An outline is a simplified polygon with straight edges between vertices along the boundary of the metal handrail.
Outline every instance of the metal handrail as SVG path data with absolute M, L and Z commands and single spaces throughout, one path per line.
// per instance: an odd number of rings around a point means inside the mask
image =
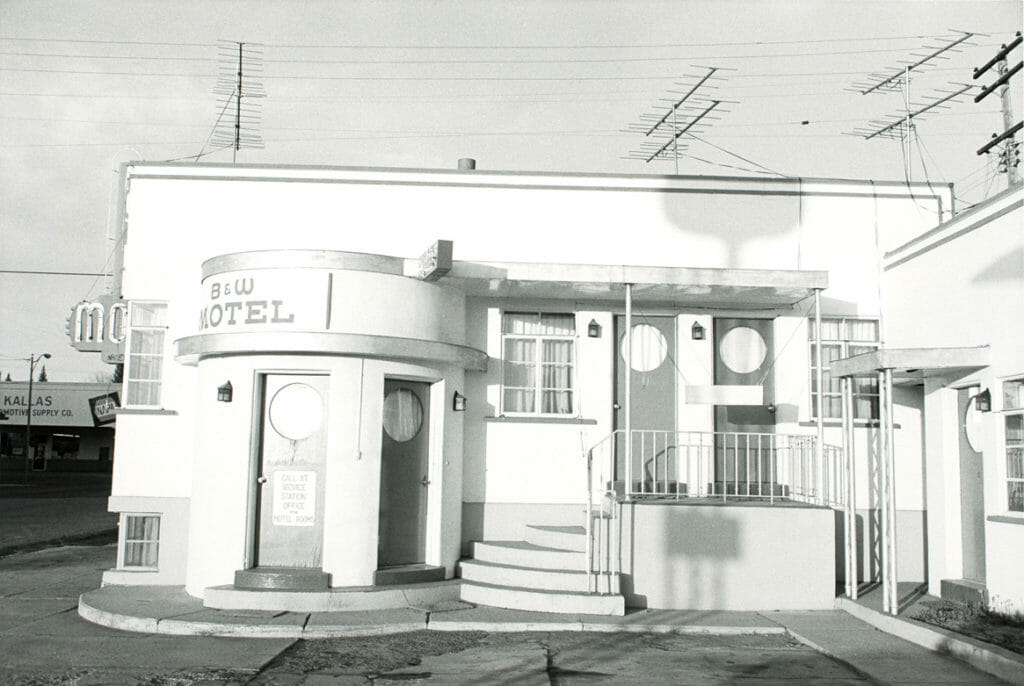
M 625 430 L 617 429 L 586 450 L 586 568 L 591 592 L 611 593 L 611 578 L 620 572 L 620 557 L 614 553 L 616 532 L 622 502 L 638 499 L 720 498 L 724 503 L 731 499 L 758 499 L 772 503 L 777 501 L 802 502 L 844 509 L 847 484 L 842 467 L 843 451 L 842 447 L 822 444 L 819 452 L 816 435 L 745 432 L 712 432 L 633 429 L 627 438 Z M 632 473 L 627 474 L 626 452 L 632 453 Z M 602 506 L 595 510 L 597 492 Z M 627 451 L 625 440 L 630 440 L 632 451 Z

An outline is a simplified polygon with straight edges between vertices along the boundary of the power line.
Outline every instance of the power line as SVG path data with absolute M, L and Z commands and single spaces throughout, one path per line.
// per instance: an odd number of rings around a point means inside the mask
M 88 272 L 57 271 L 33 270 L 0 269 L 0 273 L 7 274 L 34 275 L 90 277 L 104 276 L 104 273 Z
M 487 44 L 463 45 L 385 44 L 343 44 L 321 45 L 264 43 L 268 47 L 295 49 L 420 49 L 428 50 L 449 49 L 551 49 L 559 50 L 594 49 L 706 47 L 725 47 L 810 44 L 823 43 L 886 41 L 895 40 L 915 40 L 943 38 L 944 34 L 924 35 L 870 36 L 769 41 L 707 42 L 685 43 L 648 43 L 614 44 L 603 43 L 567 45 L 563 44 L 507 44 L 503 45 Z M 41 43 L 61 43 L 107 45 L 140 45 L 166 47 L 214 47 L 211 43 L 165 42 L 36 37 L 0 36 L 0 40 Z M 984 37 L 985 32 L 974 32 Z
M 560 64 L 670 62 L 689 60 L 803 58 L 812 57 L 897 53 L 905 53 L 905 48 L 880 48 L 867 50 L 773 53 L 749 53 L 717 55 L 679 55 L 656 57 L 559 58 L 528 58 L 520 57 L 504 59 L 489 58 L 421 59 L 266 59 L 265 64 L 336 65 L 358 66 L 363 65 L 381 65 L 434 64 L 457 65 L 522 64 Z M 141 60 L 156 61 L 194 61 L 209 62 L 214 60 L 204 57 L 113 55 L 97 55 L 66 53 L 35 53 L 0 51 L 0 55 L 6 56 L 75 59 L 120 60 L 137 61 Z M 979 47 L 991 47 L 997 44 L 979 44 Z

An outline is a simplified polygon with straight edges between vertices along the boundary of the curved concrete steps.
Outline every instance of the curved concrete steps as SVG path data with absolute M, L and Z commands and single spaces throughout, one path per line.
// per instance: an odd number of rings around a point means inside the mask
M 473 558 L 462 560 L 458 566 L 462 582 L 460 597 L 463 601 L 495 607 L 540 612 L 622 616 L 625 612 L 625 600 L 621 594 L 618 574 L 605 574 L 595 580 L 585 572 L 586 530 L 580 526 L 526 525 L 523 541 L 486 541 L 473 543 Z M 589 592 L 594 584 L 607 593 Z
M 473 559 L 497 564 L 518 565 L 540 569 L 550 569 L 555 570 L 570 569 L 581 570 L 585 568 L 585 553 L 537 545 L 523 541 L 483 541 L 473 543 Z

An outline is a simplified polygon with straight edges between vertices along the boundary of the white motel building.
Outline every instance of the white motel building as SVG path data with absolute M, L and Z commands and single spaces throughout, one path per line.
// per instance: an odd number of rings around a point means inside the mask
M 832 608 L 836 598 L 878 583 L 892 612 L 907 581 L 942 597 L 981 600 L 998 609 L 1024 611 L 1024 190 L 1019 186 L 961 212 L 949 186 L 846 180 L 491 172 L 465 164 L 451 170 L 133 163 L 124 166 L 119 222 L 121 245 L 110 309 L 127 307 L 124 380 L 116 424 L 111 509 L 121 517 L 118 563 L 104 574 L 103 585 L 178 586 L 210 607 L 294 610 L 367 609 L 457 597 L 474 604 L 557 612 L 619 614 L 632 607 L 735 610 Z M 85 338 L 103 338 L 103 322 L 86 322 Z M 79 310 L 103 318 L 103 306 Z

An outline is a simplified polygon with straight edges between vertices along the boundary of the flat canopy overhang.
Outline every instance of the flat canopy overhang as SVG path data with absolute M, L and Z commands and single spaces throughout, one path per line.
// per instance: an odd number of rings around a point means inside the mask
M 990 362 L 990 348 L 986 346 L 972 347 L 886 348 L 834 361 L 829 365 L 832 378 L 870 375 L 887 370 L 892 370 L 894 382 L 920 380 L 930 377 L 942 377 L 959 378 L 988 366 Z
M 824 271 L 691 268 L 607 265 L 584 265 L 541 263 L 500 263 L 454 262 L 451 270 L 441 281 L 462 289 L 467 295 L 491 297 L 526 298 L 552 298 L 594 302 L 609 301 L 621 302 L 625 297 L 627 284 L 632 285 L 632 301 L 639 303 L 743 309 L 748 308 L 788 307 L 828 287 L 828 274 Z

